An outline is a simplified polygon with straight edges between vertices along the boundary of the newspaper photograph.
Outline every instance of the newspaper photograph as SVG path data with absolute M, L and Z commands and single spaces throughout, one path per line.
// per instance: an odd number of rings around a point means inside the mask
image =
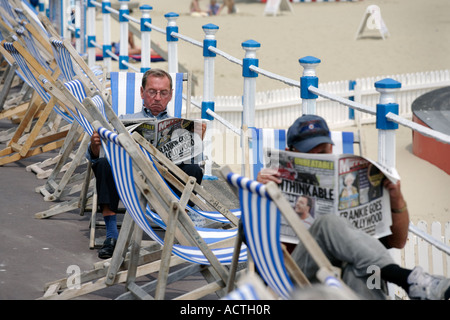
M 308 228 L 318 216 L 329 214 L 336 214 L 345 219 L 355 227 L 364 231 L 378 238 L 389 235 L 392 221 L 388 191 L 384 189 L 382 181 L 387 178 L 396 183 L 400 178 L 396 171 L 382 166 L 378 163 L 360 156 L 345 154 L 311 154 L 269 149 L 266 152 L 266 167 L 276 169 L 280 173 L 282 181 L 280 188 L 292 207 Z M 297 243 L 298 240 L 291 228 L 282 219 L 281 232 L 283 242 Z
M 169 118 L 164 120 L 148 119 L 138 119 L 122 120 L 130 133 L 137 132 L 153 145 L 169 159 L 176 164 L 187 162 L 200 161 L 203 153 L 202 128 L 202 122 L 198 120 L 192 120 L 180 118 Z

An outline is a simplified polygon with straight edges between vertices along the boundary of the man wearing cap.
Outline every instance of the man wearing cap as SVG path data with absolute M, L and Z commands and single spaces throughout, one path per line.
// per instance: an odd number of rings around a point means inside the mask
M 380 271 L 380 276 L 382 280 L 394 283 L 402 287 L 408 293 L 411 298 L 424 299 L 450 299 L 450 279 L 445 279 L 426 274 L 419 266 L 411 270 L 402 268 L 394 262 L 387 248 L 403 248 L 407 240 L 409 221 L 409 215 L 406 204 L 400 189 L 400 181 L 396 185 L 386 178 L 383 183 L 389 193 L 392 215 L 391 235 L 378 239 L 362 231 L 355 228 L 346 220 L 334 214 L 323 215 L 315 219 L 311 226 L 306 225 L 324 253 L 333 265 L 342 269 L 342 278 L 347 285 L 364 298 L 375 299 L 385 298 L 384 291 L 368 286 L 368 277 L 373 275 L 373 267 L 378 267 Z M 330 131 L 324 119 L 315 115 L 303 115 L 296 120 L 287 132 L 287 150 L 296 152 L 309 153 L 331 153 L 334 144 L 330 137 Z M 292 257 L 310 280 L 314 282 L 318 267 L 301 242 L 292 251 Z M 258 173 L 257 181 L 264 183 L 272 181 L 280 185 L 281 181 L 278 171 L 272 168 L 265 168 Z

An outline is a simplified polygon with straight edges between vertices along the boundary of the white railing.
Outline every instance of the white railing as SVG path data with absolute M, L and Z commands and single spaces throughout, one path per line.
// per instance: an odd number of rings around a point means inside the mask
M 416 226 L 417 233 L 409 232 L 407 243 L 403 249 L 390 249 L 391 253 L 397 263 L 403 267 L 411 269 L 415 266 L 421 266 L 427 272 L 434 275 L 438 275 L 446 277 L 450 277 L 450 254 L 445 251 L 450 249 L 450 221 L 442 225 L 441 222 L 433 221 L 430 226 L 424 221 L 419 221 Z M 391 297 L 397 299 L 408 299 L 407 294 L 399 287 L 392 285 Z M 440 244 L 448 245 L 440 250 L 438 246 L 430 243 L 434 238 Z M 424 239 L 423 234 L 429 234 L 432 239 L 428 241 Z
M 450 70 L 433 71 L 363 78 L 355 80 L 355 90 L 349 90 L 349 81 L 345 80 L 320 84 L 318 88 L 345 98 L 354 97 L 354 101 L 367 105 L 376 105 L 379 100 L 379 94 L 374 87 L 375 82 L 388 77 L 392 77 L 403 84 L 397 93 L 397 101 L 399 105 L 399 115 L 406 118 L 412 118 L 411 104 L 416 98 L 430 91 L 446 86 L 450 86 Z M 287 87 L 287 88 L 269 91 L 257 92 L 255 98 L 255 127 L 276 128 L 288 128 L 292 123 L 292 119 L 296 118 L 301 108 L 300 91 L 299 87 Z M 348 107 L 331 100 L 320 97 L 316 101 L 317 109 L 317 114 L 325 118 L 331 127 L 335 128 L 355 125 L 358 118 L 350 119 Z M 215 96 L 215 113 L 232 123 L 240 123 L 242 114 L 242 96 Z M 359 120 L 361 124 L 375 123 L 376 116 L 367 113 L 359 112 Z M 193 109 L 193 117 L 199 117 L 201 111 Z M 195 96 L 193 100 L 202 101 L 202 96 Z M 219 131 L 223 126 L 217 125 Z

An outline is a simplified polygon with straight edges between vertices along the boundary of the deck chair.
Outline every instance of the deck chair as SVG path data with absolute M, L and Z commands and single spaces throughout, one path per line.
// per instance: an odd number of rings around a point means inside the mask
M 66 194 L 72 194 L 79 191 L 81 187 L 72 188 L 69 192 L 67 186 L 70 184 L 84 179 L 79 175 L 71 176 L 78 167 L 86 162 L 83 151 L 85 152 L 88 142 L 88 135 L 84 132 L 82 139 L 82 143 L 78 146 L 78 150 L 74 152 L 75 144 L 69 140 L 61 149 L 59 155 L 52 159 L 53 161 L 49 159 L 44 162 L 28 166 L 27 170 L 36 172 L 37 177 L 47 177 L 45 185 L 39 188 L 39 192 L 44 195 L 45 201 L 53 201 L 58 200 Z M 56 62 L 61 71 L 62 76 L 61 80 L 67 83 L 75 79 L 79 79 L 85 82 L 86 86 L 92 84 L 90 90 L 86 90 L 73 82 L 69 87 L 80 102 L 88 95 L 92 95 L 93 90 L 104 90 L 101 77 L 103 73 L 101 69 L 90 70 L 86 65 L 80 66 L 73 62 L 71 54 L 67 48 L 71 44 L 51 36 L 50 41 Z M 45 26 L 49 29 L 51 34 L 56 33 L 52 26 L 47 26 L 48 20 L 44 20 Z M 49 167 L 52 163 L 55 167 L 44 171 L 44 167 Z M 62 178 L 58 176 L 63 172 Z M 87 73 L 83 71 L 88 69 Z M 79 134 L 83 132 L 82 128 Z M 84 171 L 83 175 L 87 175 Z
M 264 149 L 269 148 L 283 150 L 287 147 L 287 131 L 283 129 L 274 129 L 250 127 L 248 134 L 249 139 L 248 146 L 249 150 L 248 165 L 247 169 L 251 178 L 256 179 L 257 174 L 264 166 L 265 161 L 264 156 Z M 338 154 L 348 153 L 351 154 L 355 154 L 355 144 L 359 147 L 356 151 L 357 154 L 361 155 L 360 136 L 358 130 L 357 132 L 331 131 L 330 133 L 332 141 L 334 142 L 333 153 Z
M 14 58 L 33 87 L 39 94 L 43 108 L 36 123 L 33 126 L 33 119 L 37 111 L 40 107 L 40 103 L 35 103 L 29 107 L 24 117 L 11 140 L 8 144 L 8 147 L 0 151 L 0 165 L 12 162 L 61 147 L 69 130 L 66 126 L 64 129 L 59 128 L 59 121 L 52 127 L 52 131 L 49 134 L 41 135 L 41 130 L 48 119 L 51 119 L 51 113 L 53 112 L 70 124 L 73 120 L 64 108 L 58 105 L 56 101 L 49 96 L 42 87 L 36 77 L 40 74 L 45 75 L 49 78 L 52 78 L 46 69 L 42 67 L 18 41 L 10 42 L 3 41 L 1 44 Z M 24 142 L 19 141 L 26 130 L 28 126 L 32 126 L 29 135 L 26 137 Z
M 0 119 L 9 119 L 13 120 L 16 118 L 20 118 L 26 110 L 29 104 L 29 102 L 33 93 L 32 88 L 27 81 L 14 59 L 4 48 L 0 46 L 0 53 L 3 58 L 7 62 L 7 66 L 2 75 L 1 82 L 3 84 L 0 95 Z M 10 94 L 10 91 L 17 86 L 22 86 L 20 92 Z M 4 38 L 0 36 L 0 41 L 4 41 Z
M 221 279 L 212 286 L 215 291 L 219 283 L 224 283 L 227 277 L 227 273 L 222 264 L 230 262 L 235 247 L 227 247 L 226 243 L 233 244 L 229 241 L 237 234 L 237 230 L 196 229 L 185 212 L 181 207 L 187 202 L 188 196 L 182 197 L 181 206 L 177 200 L 172 196 L 154 170 L 148 159 L 131 137 L 113 111 L 109 111 L 108 118 L 111 122 L 111 116 L 116 117 L 112 121 L 118 127 L 119 135 L 101 127 L 99 121 L 94 122 L 95 129 L 99 132 L 103 139 L 105 153 L 112 166 L 117 187 L 122 200 L 127 208 L 127 217 L 131 216 L 137 225 L 156 241 L 165 244 L 161 261 L 163 265 L 160 275 L 167 274 L 170 257 L 172 253 L 188 262 L 199 264 L 211 264 Z M 167 226 L 165 240 L 161 239 L 153 230 L 148 217 L 145 202 L 149 202 Z M 219 244 L 218 240 L 225 241 L 224 247 L 209 249 L 207 244 Z M 171 216 L 171 212 L 179 215 L 180 224 Z M 97 118 L 103 121 L 103 125 L 110 126 L 100 114 Z M 163 290 L 164 279 L 159 279 L 157 283 L 161 283 L 160 290 Z M 245 247 L 239 260 L 246 259 Z M 123 239 L 123 230 L 121 230 L 118 243 Z M 175 236 L 178 244 L 171 245 Z M 159 298 L 165 295 L 159 291 Z M 136 175 L 136 170 L 143 174 Z M 145 182 L 140 178 L 145 176 Z M 119 251 L 116 246 L 115 254 Z M 142 196 L 146 199 L 143 203 Z M 212 234 L 212 239 L 207 235 Z M 83 293 L 88 289 L 84 288 Z
M 54 188 L 50 196 L 55 197 L 55 196 L 62 197 L 67 194 L 79 192 L 86 197 L 75 196 L 75 198 L 65 201 L 46 210 L 41 212 L 35 213 L 35 217 L 40 219 L 47 218 L 69 211 L 79 209 L 80 207 L 85 208 L 92 203 L 89 202 L 93 192 L 88 191 L 89 186 L 93 184 L 88 174 L 90 171 L 86 170 L 81 174 L 73 174 L 74 169 L 86 161 L 85 154 L 87 146 L 94 129 L 88 120 L 79 112 L 77 106 L 82 106 L 82 102 L 88 95 L 86 88 L 87 83 L 83 83 L 79 78 L 75 80 L 63 83 L 59 80 L 54 83 L 47 81 L 44 82 L 44 87 L 46 91 L 60 101 L 67 101 L 66 105 L 70 113 L 74 120 L 74 128 L 77 123 L 79 128 L 82 128 L 84 136 L 77 150 L 75 158 L 70 162 L 70 166 L 56 186 L 52 185 L 51 176 L 49 178 L 49 186 Z M 103 102 L 99 95 L 94 95 L 92 100 L 96 107 L 103 113 Z M 70 188 L 70 192 L 64 193 L 63 187 L 72 182 L 80 182 L 80 184 Z M 48 188 L 47 184 L 39 188 L 39 192 L 43 194 L 48 193 Z M 71 151 L 74 144 L 64 149 L 66 153 Z M 93 239 L 90 243 L 90 247 L 94 249 Z M 52 173 L 58 172 L 57 167 Z M 58 162 L 59 166 L 63 162 Z
M 140 91 L 143 73 L 126 72 L 111 72 L 109 76 L 110 84 L 110 88 L 111 106 L 117 116 L 138 112 L 142 109 L 142 100 L 140 96 Z M 93 175 L 91 171 L 91 164 L 88 163 L 87 175 L 80 202 L 80 213 L 87 211 L 91 212 L 90 232 L 91 236 L 90 243 L 91 248 L 101 245 L 101 241 L 96 239 L 96 233 L 97 229 L 104 228 L 104 223 L 102 219 L 98 219 L 98 215 L 97 208 L 86 206 L 87 200 L 86 192 L 88 190 L 86 186 Z M 182 112 L 182 104 L 183 82 L 187 80 L 187 76 L 182 73 L 171 74 L 172 78 L 174 91 L 172 100 L 167 107 L 169 115 L 176 117 L 180 117 Z M 96 203 L 94 198 L 92 202 Z M 119 209 L 120 213 L 124 211 Z
M 282 215 L 294 230 L 300 241 L 304 244 L 319 267 L 317 278 L 323 283 L 341 290 L 347 294 L 350 299 L 356 298 L 352 291 L 340 280 L 340 273 L 328 260 L 316 242 L 311 236 L 299 217 L 295 213 L 275 183 L 269 183 L 265 185 L 234 173 L 227 167 L 222 167 L 222 173 L 229 183 L 238 189 L 242 212 L 242 224 L 248 250 L 261 278 L 280 298 L 289 299 L 293 291 L 298 287 L 306 287 L 311 285 L 287 252 L 282 246 L 280 238 L 280 220 Z
M 0 93 L 0 118 L 7 118 L 19 112 L 23 112 L 24 108 L 26 108 L 25 101 L 30 99 L 30 87 L 27 82 L 16 62 L 14 60 L 3 48 L 1 52 L 2 62 L 6 62 L 6 66 L 0 79 L 0 83 L 3 85 Z M 4 21 L 0 21 L 0 41 L 2 41 L 13 32 Z M 12 93 L 10 96 L 11 89 L 15 88 L 18 86 L 22 86 L 20 92 Z M 19 105 L 24 105 L 21 109 L 19 108 L 13 113 L 10 109 L 11 109 Z M 0 11 L 0 16 L 3 16 L 1 9 Z M 4 112 L 9 109 L 8 113 Z

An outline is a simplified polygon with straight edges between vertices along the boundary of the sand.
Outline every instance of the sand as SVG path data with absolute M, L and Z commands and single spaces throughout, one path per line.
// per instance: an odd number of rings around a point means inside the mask
M 255 1 L 236 1 L 238 13 L 209 17 L 192 17 L 188 12 L 189 1 L 171 0 L 161 0 L 148 3 L 153 6 L 152 24 L 164 29 L 167 23 L 164 14 L 174 11 L 180 15 L 177 21 L 179 33 L 200 42 L 204 39 L 203 25 L 210 23 L 220 26 L 216 36 L 218 49 L 242 61 L 245 53 L 241 45 L 246 40 L 256 40 L 262 47 L 256 52 L 260 67 L 266 70 L 297 81 L 303 71 L 298 61 L 301 57 L 311 55 L 321 59 L 317 72 L 320 82 L 346 80 L 374 76 L 390 76 L 398 74 L 450 69 L 450 0 L 393 0 L 316 3 L 291 3 L 293 12 L 284 12 L 277 16 L 263 16 L 265 5 Z M 412 134 L 409 128 L 400 127 L 397 133 L 397 168 L 402 178 L 402 189 L 409 206 L 411 219 L 415 224 L 418 220 L 446 222 L 450 220 L 450 175 L 412 154 Z M 215 63 L 214 96 L 241 95 L 243 86 L 241 67 L 218 56 Z M 201 48 L 180 40 L 178 47 L 179 62 L 199 79 L 194 93 L 201 95 L 203 90 L 203 60 Z M 383 41 L 376 30 L 366 30 L 362 39 L 354 40 L 367 6 L 377 4 L 390 35 Z M 368 157 L 377 160 L 377 132 L 373 125 L 365 125 L 362 130 Z M 283 83 L 259 75 L 257 82 L 257 92 L 286 87 Z M 165 36 L 154 30 L 151 36 L 153 41 L 166 50 Z M 152 67 L 167 68 L 167 63 L 155 63 Z M 133 16 L 140 17 L 139 11 L 134 11 Z M 206 8 L 207 0 L 200 2 Z

